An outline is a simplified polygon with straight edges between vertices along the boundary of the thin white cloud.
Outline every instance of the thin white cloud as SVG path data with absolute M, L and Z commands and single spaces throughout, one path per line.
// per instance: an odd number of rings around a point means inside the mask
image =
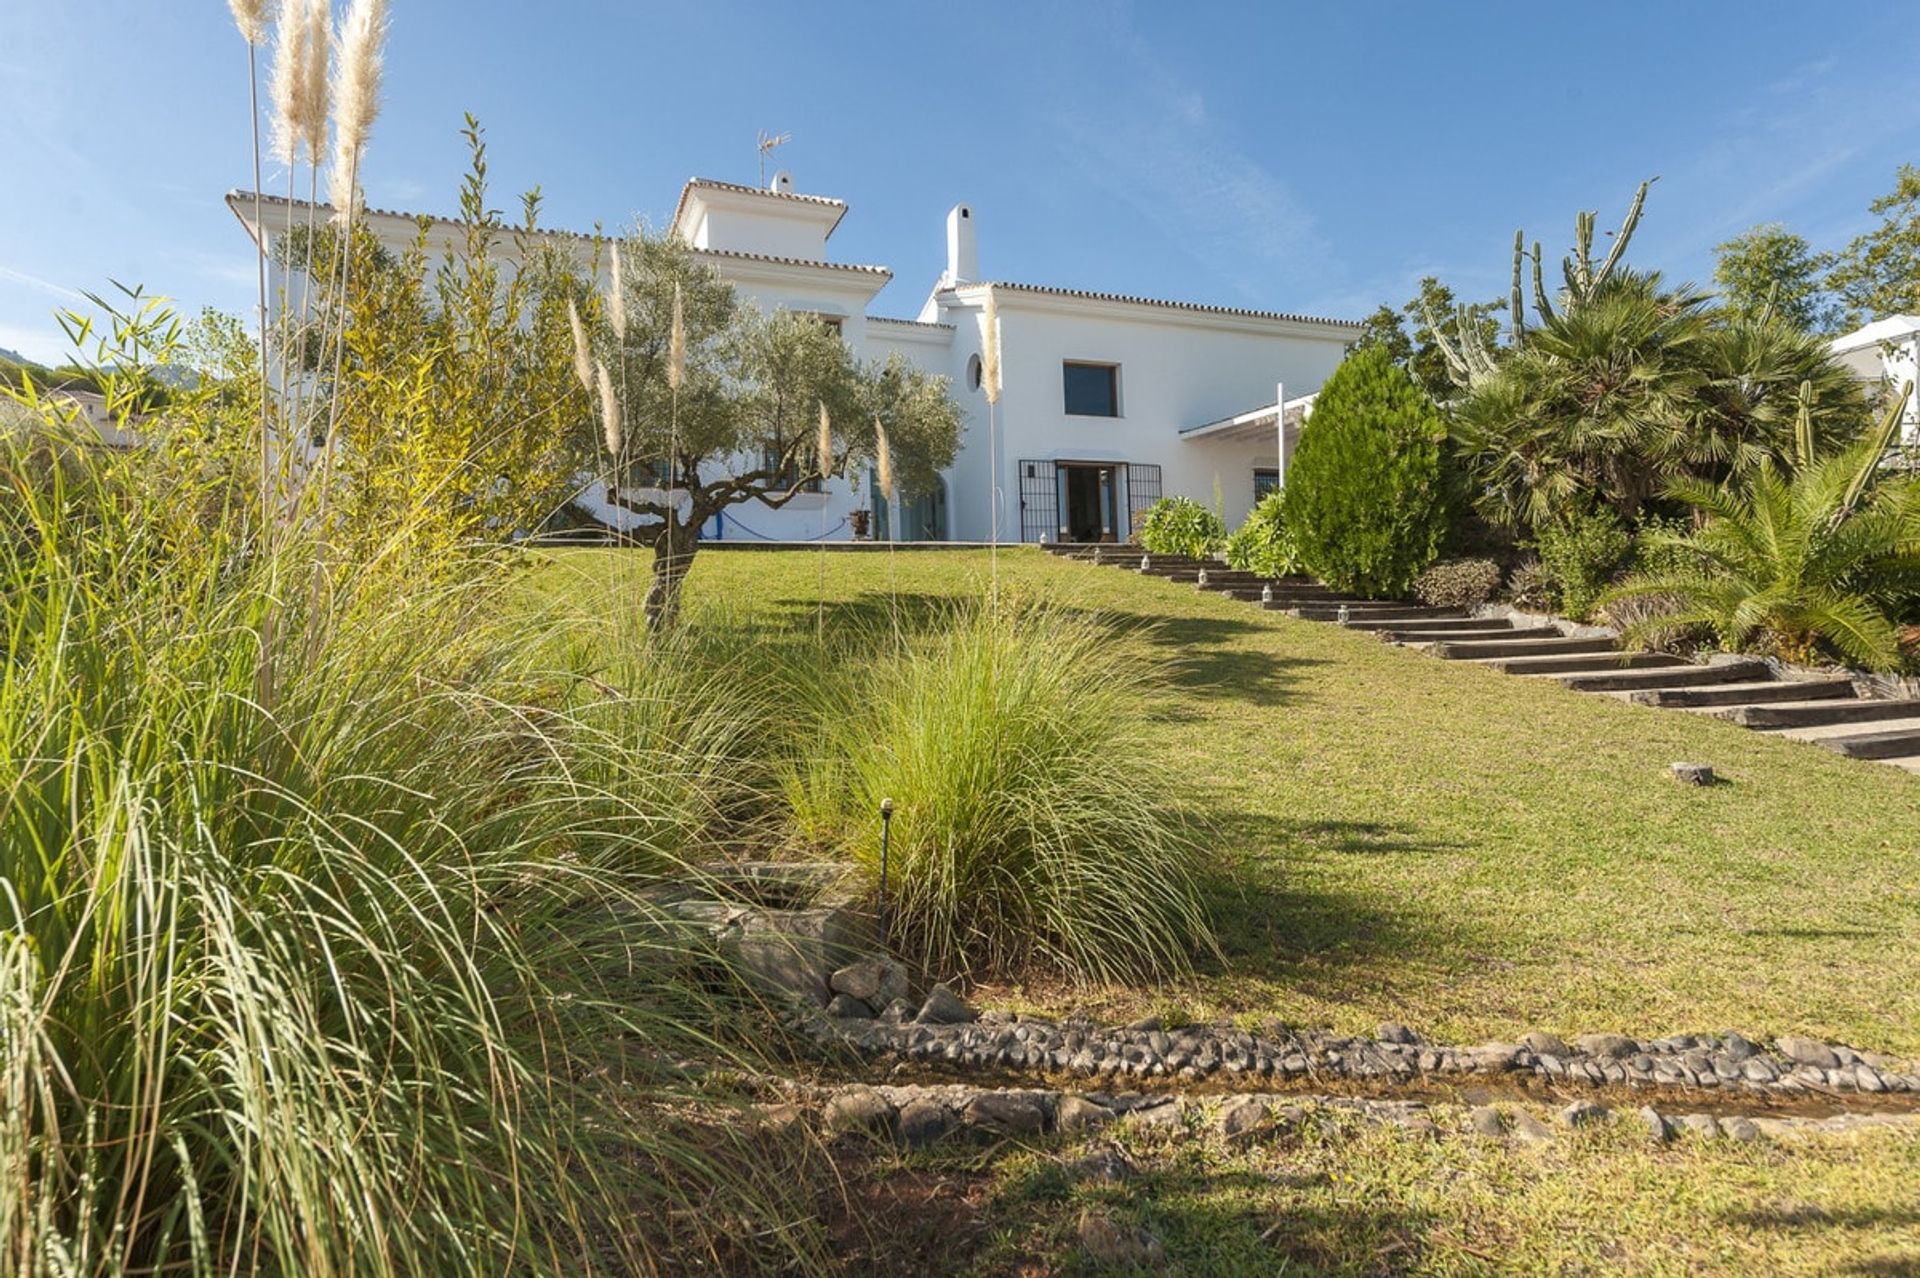
M 1054 118 L 1070 162 L 1084 179 L 1111 192 L 1237 291 L 1252 298 L 1268 294 L 1275 279 L 1297 285 L 1339 273 L 1328 244 L 1316 231 L 1311 215 L 1285 180 L 1232 142 L 1210 118 L 1203 92 L 1176 77 L 1116 14 L 1117 79 L 1137 88 L 1134 95 L 1103 100 L 1097 112 L 1075 107 L 1060 110 Z
M 87 299 L 78 291 L 0 262 L 0 279 L 29 287 L 69 303 L 85 303 Z

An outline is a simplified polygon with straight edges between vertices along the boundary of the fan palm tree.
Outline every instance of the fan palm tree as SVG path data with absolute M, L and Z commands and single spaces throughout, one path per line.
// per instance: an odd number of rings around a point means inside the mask
M 1458 404 L 1453 423 L 1455 447 L 1477 485 L 1477 503 L 1483 515 L 1502 526 L 1540 526 L 1595 498 L 1628 523 L 1675 481 L 1717 482 L 1750 474 L 1763 459 L 1791 454 L 1799 387 L 1811 387 L 1812 411 L 1834 444 L 1855 438 L 1868 423 L 1868 405 L 1847 370 L 1832 359 L 1824 342 L 1770 316 L 1742 317 L 1707 309 L 1707 296 L 1688 286 L 1668 289 L 1658 273 L 1621 272 L 1607 282 L 1585 306 L 1543 322 Z
M 1708 625 L 1728 649 L 1760 647 L 1787 660 L 1810 661 L 1824 649 L 1866 669 L 1891 670 L 1901 659 L 1899 636 L 1889 611 L 1920 579 L 1920 488 L 1911 476 L 1884 471 L 1880 463 L 1896 428 L 1905 393 L 1868 436 L 1825 458 L 1815 454 L 1812 384 L 1802 385 L 1791 468 L 1763 455 L 1746 479 L 1719 484 L 1691 477 L 1670 484 L 1667 495 L 1698 510 L 1705 522 L 1690 533 L 1656 535 L 1654 543 L 1680 552 L 1675 570 L 1635 576 L 1607 596 L 1607 600 L 1665 599 L 1669 607 L 1627 629 L 1630 640 L 1689 623 Z
M 1543 524 L 1578 494 L 1592 494 L 1630 522 L 1671 476 L 1665 459 L 1671 439 L 1686 434 L 1708 377 L 1703 349 L 1709 339 L 1708 296 L 1692 288 L 1666 289 L 1659 273 L 1620 272 L 1585 306 L 1555 316 L 1532 331 L 1492 376 L 1482 381 L 1459 405 L 1453 424 L 1455 449 L 1477 482 L 1479 509 L 1493 522 L 1507 526 Z

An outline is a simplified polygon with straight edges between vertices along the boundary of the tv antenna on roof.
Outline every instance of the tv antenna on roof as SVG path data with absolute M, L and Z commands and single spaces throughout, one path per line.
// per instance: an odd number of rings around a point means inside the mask
M 764 188 L 766 184 L 766 166 L 768 158 L 775 149 L 791 141 L 792 137 L 791 133 L 770 134 L 762 129 L 757 135 L 757 148 L 759 156 L 759 184 Z

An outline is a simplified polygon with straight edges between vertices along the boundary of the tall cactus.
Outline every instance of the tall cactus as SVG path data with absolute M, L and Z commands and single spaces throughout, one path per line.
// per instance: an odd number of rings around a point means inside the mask
M 1584 307 L 1614 275 L 1641 217 L 1649 188 L 1657 177 L 1641 183 L 1604 259 L 1596 267 L 1591 253 L 1597 212 L 1584 210 L 1576 216 L 1575 252 L 1562 260 L 1565 287 L 1559 293 L 1560 308 L 1569 313 Z M 1493 373 L 1497 365 L 1496 352 L 1488 348 L 1479 330 L 1480 310 L 1463 305 L 1456 312 L 1454 336 L 1450 338 L 1423 301 L 1422 312 L 1457 387 L 1466 391 Z M 1511 345 L 1524 341 L 1527 323 L 1522 295 L 1523 272 L 1528 260 L 1523 229 L 1515 232 L 1509 311 Z M 1532 244 L 1531 257 L 1534 307 L 1543 323 L 1557 317 L 1545 285 L 1541 244 L 1537 240 Z

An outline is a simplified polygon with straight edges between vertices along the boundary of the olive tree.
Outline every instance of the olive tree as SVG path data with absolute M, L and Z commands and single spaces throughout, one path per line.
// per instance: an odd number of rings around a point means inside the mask
M 644 609 L 650 626 L 676 616 L 681 584 L 699 547 L 698 530 L 720 512 L 746 502 L 778 510 L 833 475 L 851 476 L 885 451 L 889 478 L 905 494 L 926 489 L 953 459 L 961 418 L 944 378 L 928 376 L 896 355 L 877 362 L 856 361 L 835 328 L 816 315 L 778 310 L 769 313 L 747 303 L 688 247 L 670 238 L 638 235 L 618 244 L 613 292 L 591 303 L 586 321 L 603 421 L 609 392 L 614 409 L 606 434 L 608 494 L 614 504 L 643 518 L 628 534 L 656 552 Z

